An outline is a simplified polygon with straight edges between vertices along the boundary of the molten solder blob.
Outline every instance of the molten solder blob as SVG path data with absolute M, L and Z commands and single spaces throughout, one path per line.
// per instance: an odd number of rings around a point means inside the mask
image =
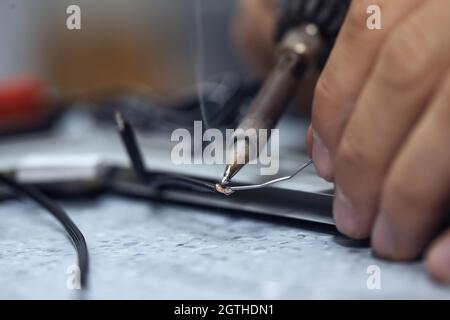
M 221 193 L 228 196 L 234 193 L 234 191 L 229 187 L 225 187 L 218 183 L 218 184 L 215 185 L 216 191 L 219 193 Z

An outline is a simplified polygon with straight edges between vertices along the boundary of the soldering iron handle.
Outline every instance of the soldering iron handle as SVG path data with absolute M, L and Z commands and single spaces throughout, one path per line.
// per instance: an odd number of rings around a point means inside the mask
M 311 23 L 315 24 L 318 28 L 322 38 L 324 47 L 319 60 L 320 65 L 324 65 L 327 59 L 342 25 L 352 0 L 279 0 L 279 10 L 275 34 L 275 42 L 277 43 L 281 41 L 286 33 L 291 29 L 299 25 Z

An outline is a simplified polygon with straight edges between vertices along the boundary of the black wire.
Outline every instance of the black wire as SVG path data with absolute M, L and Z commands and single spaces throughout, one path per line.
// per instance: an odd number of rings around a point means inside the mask
M 118 110 L 132 123 L 134 128 L 138 128 L 144 131 L 170 131 L 182 127 L 193 131 L 193 122 L 203 118 L 199 109 L 200 101 L 196 90 L 194 94 L 185 95 L 181 94 L 174 99 L 164 100 L 149 96 L 134 96 L 130 93 L 126 95 L 117 95 L 94 102 L 96 107 L 88 109 L 98 121 L 112 122 L 111 110 Z M 244 79 L 231 73 L 224 73 L 202 84 L 203 99 L 208 113 L 209 127 L 224 129 L 237 126 L 241 118 L 242 111 L 248 107 L 248 103 L 255 95 L 260 87 L 260 83 L 251 79 Z
M 134 130 L 130 124 L 125 120 L 120 112 L 116 110 L 116 121 L 120 134 L 121 138 L 133 167 L 140 178 L 145 180 L 147 173 L 144 160 L 142 156 L 140 148 L 139 148 Z
M 173 186 L 180 187 L 188 187 L 195 190 L 214 192 L 216 191 L 215 185 L 211 183 L 201 180 L 182 175 L 151 172 L 146 169 L 144 160 L 132 126 L 123 116 L 119 111 L 116 111 L 116 121 L 122 141 L 133 168 L 139 178 L 154 188 L 160 188 Z
M 152 187 L 160 189 L 171 187 L 182 188 L 184 189 L 188 188 L 195 191 L 204 192 L 216 192 L 215 184 L 210 183 L 202 180 L 196 179 L 181 175 L 168 174 L 158 173 L 151 173 L 147 180 L 148 184 Z
M 66 213 L 51 200 L 35 188 L 21 184 L 5 176 L 0 174 L 0 181 L 11 188 L 29 197 L 53 215 L 62 225 L 68 234 L 77 252 L 78 260 L 78 265 L 80 269 L 80 280 L 82 288 L 87 287 L 88 274 L 89 268 L 89 259 L 87 245 L 84 236 Z

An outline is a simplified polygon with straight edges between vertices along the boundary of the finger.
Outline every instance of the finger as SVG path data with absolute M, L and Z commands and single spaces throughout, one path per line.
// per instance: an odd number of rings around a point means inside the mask
M 257 76 L 262 78 L 269 73 L 275 61 L 275 49 L 274 34 L 276 14 L 276 8 L 277 0 L 238 0 L 236 13 L 231 24 L 231 35 L 236 46 L 243 59 L 251 69 Z M 314 72 L 311 76 L 306 79 L 302 79 L 299 83 L 299 89 L 294 101 L 298 110 L 310 114 L 310 110 L 312 102 L 315 84 L 318 77 L 318 72 Z
M 450 128 L 450 71 L 448 75 L 423 117 L 414 130 L 395 162 L 389 173 L 384 186 L 380 208 L 373 233 L 372 241 L 375 252 L 380 256 L 393 259 L 409 259 L 417 257 L 424 249 L 443 221 L 445 209 L 450 192 L 450 150 L 449 146 Z
M 309 157 L 312 157 L 312 149 L 311 151 L 312 145 L 312 128 L 313 127 L 309 126 L 307 131 L 306 140 L 306 146 Z
M 312 125 L 315 131 L 314 135 L 318 143 L 313 145 L 313 158 L 319 175 L 325 178 L 332 179 L 333 173 L 332 159 L 344 127 L 364 84 L 372 69 L 381 47 L 393 27 L 403 21 L 423 0 L 379 0 L 367 1 L 357 0 L 352 2 L 351 6 L 328 62 L 324 69 L 316 87 L 313 108 Z M 382 30 L 369 30 L 366 25 L 367 9 L 371 4 L 380 6 L 382 15 Z
M 450 51 L 450 39 L 447 34 L 436 32 L 436 30 L 450 30 L 450 12 L 442 9 L 440 0 L 427 2 L 405 22 L 394 31 L 383 47 L 373 71 L 356 105 L 343 134 L 335 159 L 336 181 L 338 193 L 335 200 L 334 213 L 338 228 L 346 234 L 360 238 L 368 237 L 376 214 L 382 184 L 389 167 L 405 139 L 428 103 L 430 95 L 443 73 L 442 67 L 447 65 L 448 55 Z
M 450 283 L 450 229 L 446 233 L 437 239 L 429 250 L 426 256 L 426 267 L 432 278 L 439 282 Z

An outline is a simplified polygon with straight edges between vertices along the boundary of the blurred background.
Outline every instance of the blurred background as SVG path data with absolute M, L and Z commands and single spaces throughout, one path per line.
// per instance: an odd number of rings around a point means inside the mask
M 243 66 L 239 61 L 230 39 L 230 18 L 233 14 L 235 2 L 218 0 L 47 0 L 0 0 L 0 82 L 24 75 L 32 75 L 52 87 L 70 90 L 100 90 L 106 87 L 137 86 L 146 85 L 159 94 L 169 94 L 175 90 L 194 84 L 198 78 L 199 70 L 205 78 L 224 71 L 243 72 Z M 82 12 L 82 31 L 66 29 L 67 7 L 73 4 L 80 5 Z M 202 66 L 198 66 L 199 54 L 202 54 Z

